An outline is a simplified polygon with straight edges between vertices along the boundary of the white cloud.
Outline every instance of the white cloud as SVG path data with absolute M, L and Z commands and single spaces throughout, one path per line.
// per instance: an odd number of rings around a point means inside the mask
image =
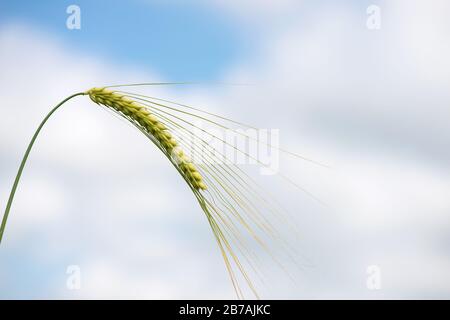
M 253 27 L 263 32 L 271 30 L 263 42 L 261 56 L 230 71 L 227 79 L 238 83 L 243 77 L 262 84 L 252 87 L 229 88 L 229 95 L 211 93 L 208 88 L 192 88 L 192 94 L 179 97 L 183 101 L 260 126 L 281 128 L 281 143 L 288 148 L 333 165 L 333 170 L 322 170 L 296 160 L 282 159 L 282 170 L 308 189 L 326 198 L 337 210 L 316 213 L 310 199 L 283 183 L 273 182 L 273 188 L 297 218 L 303 240 L 295 244 L 315 267 L 301 270 L 299 287 L 290 288 L 273 273 L 271 279 L 277 279 L 268 297 L 309 298 L 449 297 L 450 292 L 448 270 L 449 190 L 448 144 L 450 140 L 448 77 L 450 73 L 448 35 L 450 21 L 445 16 L 447 1 L 404 1 L 382 2 L 382 27 L 379 32 L 365 29 L 366 11 L 349 4 L 329 6 L 287 2 L 248 3 L 248 11 L 231 2 L 222 3 L 249 22 L 252 15 L 267 17 L 265 27 L 256 21 Z M 86 285 L 80 293 L 67 292 L 54 274 L 44 275 L 55 283 L 50 294 L 56 297 L 93 297 L 188 298 L 233 297 L 225 271 L 202 214 L 187 190 L 180 185 L 177 174 L 145 139 L 116 119 L 108 117 L 81 97 L 67 105 L 46 127 L 34 151 L 7 233 L 7 241 L 25 257 L 38 255 L 41 264 L 53 254 L 52 264 L 64 272 L 67 263 L 79 263 L 84 271 Z M 0 120 L 0 142 L 2 165 L 2 181 L 11 181 L 26 142 L 51 103 L 89 84 L 148 80 L 148 76 L 74 54 L 53 40 L 26 28 L 14 26 L 0 31 L 0 66 L 4 71 L 0 77 L 6 107 Z M 20 229 L 30 205 L 44 211 L 31 249 L 25 235 L 31 233 L 32 225 Z M 366 289 L 366 267 L 372 264 L 380 265 L 383 276 L 383 289 L 377 293 Z M 301 6 L 303 19 L 275 26 L 286 11 L 298 13 Z M 14 272 L 14 263 L 3 268 L 1 272 Z M 168 97 L 178 94 L 158 89 L 158 93 Z M 55 199 L 38 202 L 32 199 L 40 194 L 40 198 Z M 1 198 L 6 199 L 8 189 L 2 188 Z M 439 281 L 429 278 L 437 273 Z M 11 292 L 19 297 L 23 292 Z

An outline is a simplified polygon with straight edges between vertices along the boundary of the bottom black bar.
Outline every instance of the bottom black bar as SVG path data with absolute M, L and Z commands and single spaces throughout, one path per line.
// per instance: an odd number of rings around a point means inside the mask
M 349 317 L 354 316 L 360 319 L 377 317 L 382 318 L 396 314 L 403 316 L 412 314 L 416 317 L 421 315 L 428 316 L 439 313 L 440 308 L 447 310 L 450 303 L 446 301 L 427 301 L 385 300 L 381 301 L 367 300 L 359 300 L 355 301 L 347 300 L 338 301 L 334 300 L 267 300 L 247 301 L 225 300 L 154 300 L 148 301 L 140 300 L 134 301 L 128 300 L 124 301 L 114 300 L 110 301 L 104 300 L 85 300 L 11 301 L 0 301 L 1 312 L 6 312 L 10 307 L 16 316 L 31 311 L 35 313 L 42 311 L 61 309 L 63 313 L 56 313 L 63 319 L 67 316 L 72 317 L 76 316 L 83 317 L 95 310 L 103 315 L 110 314 L 116 317 L 122 317 L 126 320 L 130 320 L 136 317 L 147 319 L 252 319 L 297 319 L 326 316 L 344 316 Z

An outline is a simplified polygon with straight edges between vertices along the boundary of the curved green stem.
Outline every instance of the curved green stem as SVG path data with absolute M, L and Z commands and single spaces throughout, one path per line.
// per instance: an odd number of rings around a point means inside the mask
M 66 102 L 71 99 L 77 96 L 81 95 L 85 95 L 85 93 L 77 93 L 68 97 L 55 106 L 43 120 L 34 134 L 28 146 L 21 163 L 13 185 L 8 201 L 2 221 L 0 229 L 0 244 L 2 239 L 9 213 L 13 200 L 19 181 L 26 163 L 27 159 L 35 141 L 41 130 L 44 125 L 53 113 L 61 106 Z

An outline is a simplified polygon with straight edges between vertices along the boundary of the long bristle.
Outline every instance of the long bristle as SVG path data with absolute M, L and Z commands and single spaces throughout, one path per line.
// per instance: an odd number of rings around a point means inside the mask
M 136 124 L 140 125 L 143 130 L 154 137 L 159 146 L 164 150 L 166 155 L 170 155 L 175 161 L 181 170 L 183 176 L 196 190 L 206 190 L 207 188 L 200 173 L 198 171 L 196 167 L 186 155 L 184 151 L 178 147 L 178 142 L 173 138 L 172 134 L 168 129 L 155 115 L 150 113 L 144 106 L 133 100 L 123 95 L 118 94 L 105 88 L 92 88 L 86 92 L 94 103 L 100 104 L 113 109 L 127 118 L 133 120 Z

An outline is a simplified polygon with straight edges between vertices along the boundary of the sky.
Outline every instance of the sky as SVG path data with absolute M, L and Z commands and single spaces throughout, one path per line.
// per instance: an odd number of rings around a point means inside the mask
M 2 24 L 18 21 L 26 22 L 50 33 L 64 43 L 70 49 L 93 53 L 114 63 L 134 65 L 157 72 L 168 78 L 189 81 L 200 80 L 204 81 L 216 79 L 225 68 L 233 63 L 239 54 L 243 54 L 246 46 L 240 33 L 229 17 L 220 14 L 218 9 L 193 3 L 189 4 L 182 1 L 134 1 L 128 2 L 112 1 L 80 1 L 76 3 L 82 9 L 82 32 L 73 32 L 65 27 L 67 18 L 66 9 L 74 3 L 67 1 L 43 1 L 38 3 L 31 1 L 16 2 L 12 1 L 3 1 L 0 8 L 0 15 Z
M 280 171 L 299 182 L 301 186 L 332 205 L 325 210 L 304 193 L 286 183 L 259 176 L 265 187 L 275 192 L 299 225 L 300 240 L 287 237 L 308 263 L 297 270 L 295 286 L 278 271 L 270 270 L 263 298 L 315 299 L 450 298 L 450 215 L 449 90 L 450 78 L 448 1 L 323 1 L 292 0 L 272 1 L 135 1 L 1 1 L 0 8 L 0 93 L 2 98 L 0 124 L 0 204 L 5 204 L 21 157 L 34 130 L 50 108 L 67 95 L 96 86 L 118 83 L 192 81 L 198 85 L 144 88 L 148 94 L 189 104 L 262 128 L 278 128 L 282 147 L 330 165 L 330 170 L 281 154 Z M 195 199 L 160 153 L 133 129 L 82 97 L 71 101 L 50 120 L 34 148 L 17 193 L 0 252 L 0 298 L 43 298 L 234 299 L 235 295 L 209 227 Z M 74 4 L 81 8 L 81 30 L 66 28 L 67 6 Z M 81 287 L 73 289 L 68 283 L 74 269 L 81 272 Z M 375 29 L 370 7 L 381 11 Z M 214 83 L 251 85 L 210 85 Z

